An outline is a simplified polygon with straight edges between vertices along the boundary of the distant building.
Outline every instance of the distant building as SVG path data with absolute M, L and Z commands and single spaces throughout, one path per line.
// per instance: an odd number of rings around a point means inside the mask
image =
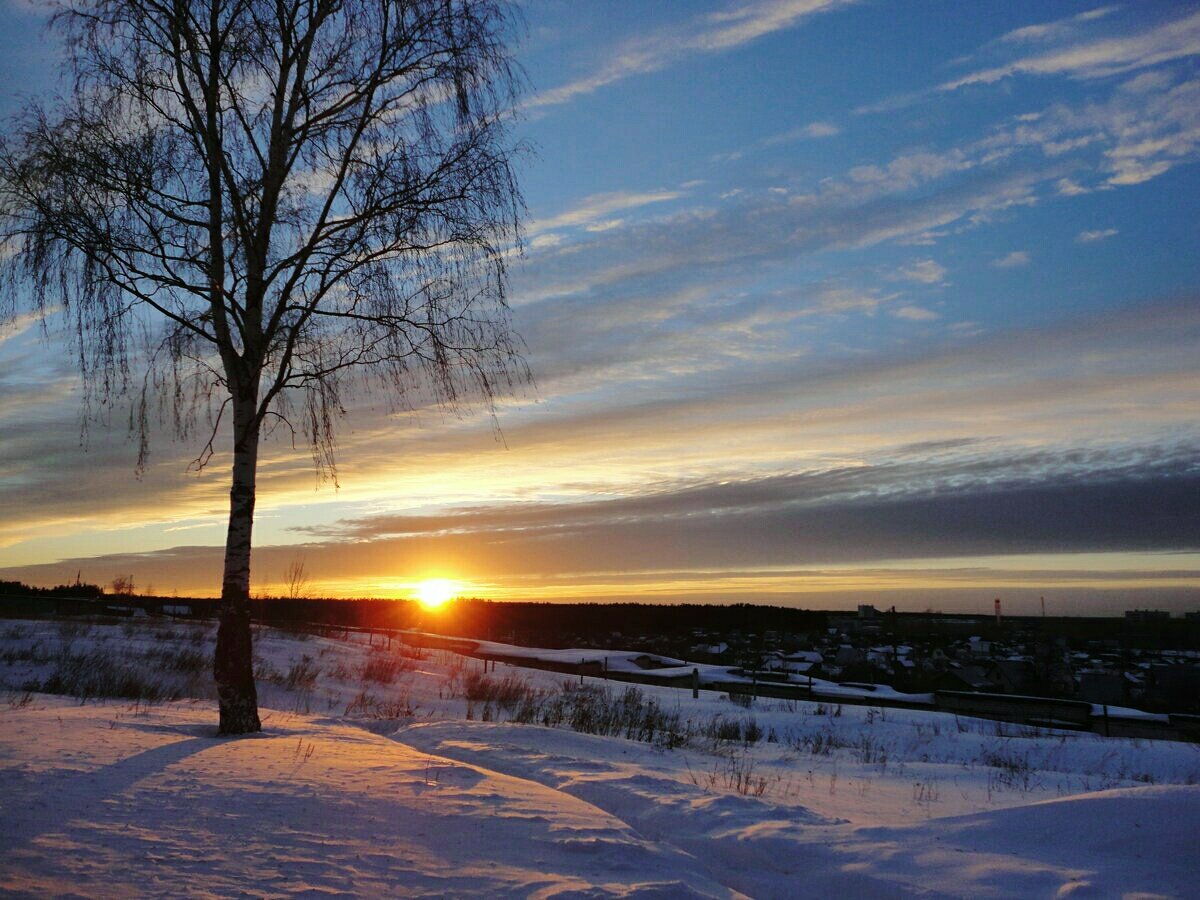
M 797 651 L 779 658 L 777 665 L 779 670 L 794 674 L 814 674 L 820 667 L 823 662 L 823 656 L 818 651 Z
M 1124 616 L 1126 620 L 1139 622 L 1169 620 L 1170 616 L 1170 611 L 1145 609 L 1143 610 L 1136 609 L 1125 611 Z
M 968 652 L 974 656 L 989 656 L 991 652 L 992 643 L 977 636 L 973 636 L 969 638 L 968 647 Z
M 815 651 L 800 651 L 785 655 L 777 654 L 767 661 L 766 666 L 767 670 L 800 675 L 813 675 L 818 671 L 823 660 L 821 654 Z

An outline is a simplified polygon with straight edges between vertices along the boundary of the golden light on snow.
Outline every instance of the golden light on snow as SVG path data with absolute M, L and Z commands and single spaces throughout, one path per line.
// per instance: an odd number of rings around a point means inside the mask
M 416 585 L 415 592 L 416 597 L 423 606 L 429 609 L 436 609 L 460 594 L 461 586 L 459 582 L 448 579 L 436 579 L 428 579 Z

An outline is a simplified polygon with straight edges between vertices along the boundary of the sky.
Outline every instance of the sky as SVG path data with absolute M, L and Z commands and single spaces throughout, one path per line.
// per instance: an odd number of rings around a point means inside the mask
M 494 410 L 392 412 L 383 397 L 356 397 L 340 427 L 337 487 L 315 473 L 309 453 L 274 434 L 261 460 L 252 583 L 263 594 L 279 588 L 289 564 L 302 560 L 314 595 L 405 596 L 424 578 L 454 579 L 465 594 L 496 599 L 757 602 L 832 609 L 867 601 L 900 609 L 990 612 L 995 596 L 1011 611 L 1101 615 L 1135 607 L 1200 610 L 1200 229 L 1200 3 L 759 0 L 755 2 L 527 0 L 517 57 L 530 82 L 513 135 L 534 149 L 519 164 L 528 212 L 525 255 L 511 269 L 510 300 L 536 381 Z M 230 459 L 218 455 L 202 473 L 187 470 L 200 448 L 158 433 L 143 477 L 121 405 L 82 432 L 80 380 L 67 342 L 20 317 L 0 334 L 0 576 L 41 584 L 133 574 L 139 589 L 213 596 L 219 590 Z M 33 3 L 0 0 L 0 114 L 54 85 L 61 57 Z

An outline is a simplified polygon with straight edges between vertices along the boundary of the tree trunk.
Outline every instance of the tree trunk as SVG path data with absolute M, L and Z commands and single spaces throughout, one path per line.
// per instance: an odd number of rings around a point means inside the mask
M 255 416 L 258 399 L 254 399 L 234 399 L 234 454 L 229 518 L 214 670 L 219 699 L 219 733 L 229 736 L 261 731 L 253 669 L 249 600 L 251 544 L 256 484 L 256 471 L 259 431 Z

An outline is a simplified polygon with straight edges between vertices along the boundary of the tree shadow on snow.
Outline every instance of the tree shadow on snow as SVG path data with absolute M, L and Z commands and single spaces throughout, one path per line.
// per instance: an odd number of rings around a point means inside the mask
M 28 846 L 40 837 L 64 831 L 74 821 L 88 822 L 111 809 L 108 803 L 143 780 L 214 745 L 216 727 L 198 726 L 168 727 L 129 723 L 125 726 L 143 730 L 199 734 L 140 752 L 112 764 L 88 771 L 58 775 L 51 781 L 40 779 L 38 786 L 44 789 L 23 797 L 11 795 L 0 818 L 0 846 L 7 853 Z

